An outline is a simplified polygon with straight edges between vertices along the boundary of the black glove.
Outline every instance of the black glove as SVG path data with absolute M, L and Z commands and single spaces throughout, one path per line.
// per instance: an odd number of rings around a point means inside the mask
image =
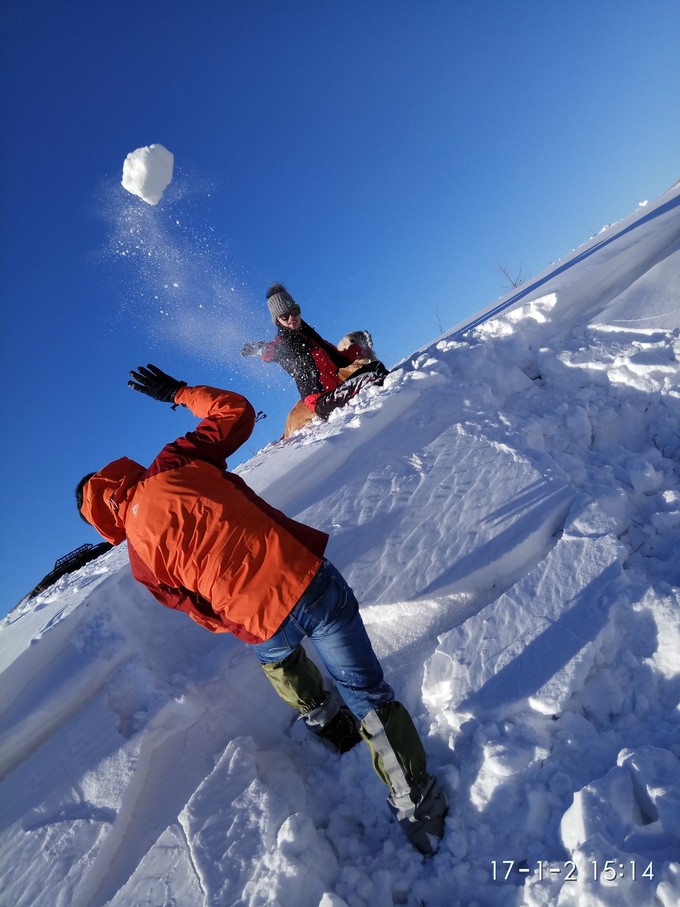
M 134 380 L 128 381 L 128 386 L 134 390 L 145 394 L 161 402 L 174 402 L 175 395 L 181 387 L 186 386 L 186 382 L 177 380 L 168 375 L 152 364 L 145 366 L 139 366 L 137 371 L 131 371 L 130 375 Z
M 261 356 L 264 351 L 265 345 L 264 341 L 257 341 L 253 342 L 248 342 L 244 344 L 241 350 L 241 356 Z

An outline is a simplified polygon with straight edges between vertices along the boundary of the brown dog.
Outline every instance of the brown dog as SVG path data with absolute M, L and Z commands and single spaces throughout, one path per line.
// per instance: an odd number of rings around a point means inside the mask
M 378 361 L 372 346 L 372 337 L 368 331 L 355 331 L 346 335 L 339 341 L 337 348 L 342 351 L 354 344 L 358 345 L 362 351 L 362 356 L 346 367 L 339 369 L 338 374 L 342 382 L 346 380 L 362 366 L 370 362 Z M 288 414 L 282 439 L 286 439 L 313 420 L 319 418 L 305 405 L 303 400 L 299 400 Z

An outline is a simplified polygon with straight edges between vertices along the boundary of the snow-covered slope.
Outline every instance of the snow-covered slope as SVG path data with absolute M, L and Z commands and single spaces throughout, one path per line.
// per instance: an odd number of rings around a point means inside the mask
M 159 605 L 130 578 L 124 547 L 110 552 L 10 614 L 1 628 L 0 836 L 3 903 L 46 907 L 275 905 L 279 907 L 426 905 L 676 905 L 680 897 L 680 192 L 677 188 L 585 245 L 523 290 L 488 308 L 494 316 L 467 332 L 458 328 L 402 363 L 385 382 L 316 429 L 269 447 L 238 469 L 248 483 L 274 505 L 331 533 L 329 555 L 356 589 L 368 629 L 389 678 L 417 720 L 434 770 L 449 790 L 452 807 L 440 853 L 428 861 L 409 848 L 388 813 L 366 749 L 331 755 L 276 698 L 252 655 L 237 640 L 209 634 Z

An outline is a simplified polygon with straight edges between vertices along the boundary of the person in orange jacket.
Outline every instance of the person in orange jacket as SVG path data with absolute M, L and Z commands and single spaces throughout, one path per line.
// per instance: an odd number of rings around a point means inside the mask
M 251 647 L 277 693 L 300 713 L 307 726 L 342 753 L 363 739 L 368 743 L 376 772 L 389 788 L 388 805 L 413 844 L 424 853 L 434 853 L 443 833 L 448 801 L 427 769 L 424 748 L 410 716 L 387 683 L 360 616 L 357 600 L 344 578 L 324 556 L 328 535 L 284 515 L 252 491 L 241 478 L 227 471 L 225 460 L 249 438 L 256 418 L 252 405 L 238 393 L 202 385 L 190 387 L 150 364 L 130 373 L 129 387 L 159 401 L 186 406 L 200 421 L 196 429 L 164 446 L 148 469 L 125 456 L 82 478 L 75 490 L 79 514 L 114 546 L 126 540 L 132 573 L 163 605 L 183 612 L 211 632 L 230 632 Z M 308 636 L 335 685 L 327 691 L 321 673 L 301 644 Z

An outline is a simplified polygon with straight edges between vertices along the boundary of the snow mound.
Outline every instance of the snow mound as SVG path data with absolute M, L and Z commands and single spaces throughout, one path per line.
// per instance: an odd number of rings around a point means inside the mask
M 158 144 L 151 145 L 139 148 L 127 155 L 123 165 L 122 185 L 127 191 L 143 200 L 150 205 L 156 205 L 161 199 L 165 190 L 172 180 L 173 175 L 174 155 L 162 145 Z
M 329 752 L 274 694 L 251 651 L 227 634 L 214 636 L 157 603 L 132 577 L 123 544 L 18 606 L 0 625 L 0 874 L 5 902 L 16 907 L 159 907 L 421 907 L 676 907 L 680 902 L 680 340 L 680 187 L 612 229 L 483 318 L 443 336 L 393 369 L 381 388 L 371 387 L 316 428 L 270 445 L 235 471 L 273 506 L 330 534 L 328 553 L 356 591 L 370 638 L 389 678 L 422 734 L 430 765 L 452 803 L 440 851 L 430 860 L 412 850 L 391 818 L 365 746 L 340 756 Z

